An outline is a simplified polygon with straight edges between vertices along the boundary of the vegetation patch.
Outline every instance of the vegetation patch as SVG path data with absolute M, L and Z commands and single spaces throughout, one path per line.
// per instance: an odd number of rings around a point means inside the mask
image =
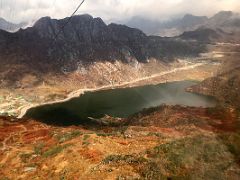
M 219 140 L 223 142 L 227 147 L 229 151 L 230 152 L 234 155 L 237 163 L 240 164 L 240 132 L 236 133 L 225 134 L 219 135 Z
M 95 135 L 105 137 L 111 136 L 114 136 L 116 134 L 112 133 L 98 133 Z
M 34 153 L 37 155 L 42 155 L 43 151 L 43 149 L 45 145 L 44 143 L 40 143 L 34 146 Z
M 56 136 L 57 140 L 61 143 L 68 141 L 77 137 L 83 134 L 81 131 L 77 130 L 74 131 L 61 134 L 59 134 Z
M 89 140 L 88 139 L 91 137 L 90 134 L 86 134 L 83 136 L 83 140 L 82 145 L 87 146 L 91 143 L 87 141 Z
M 148 136 L 155 136 L 161 138 L 165 138 L 163 134 L 156 132 L 152 132 L 148 133 Z
M 43 157 L 47 158 L 48 157 L 54 156 L 62 152 L 62 151 L 70 146 L 72 146 L 72 144 L 67 144 L 63 145 L 60 145 L 54 146 L 45 152 L 43 153 Z
M 142 178 L 143 179 L 167 179 L 166 176 L 164 176 L 158 167 L 158 163 L 157 165 L 156 162 L 150 161 L 152 160 L 147 159 L 142 156 L 130 155 L 111 155 L 107 157 L 103 160 L 104 165 L 105 164 L 111 164 L 116 166 L 120 166 L 122 164 L 127 164 L 133 167 L 134 171 L 139 174 Z
M 186 137 L 178 140 L 174 140 L 164 144 L 159 145 L 152 149 L 148 150 L 140 156 L 141 155 L 111 155 L 106 157 L 102 162 L 104 164 L 108 164 L 112 166 L 118 167 L 124 164 L 127 164 L 133 167 L 134 171 L 140 175 L 142 179 L 205 179 L 229 179 L 232 173 L 240 175 L 240 171 L 233 154 L 239 155 L 240 136 L 236 135 L 227 136 L 226 139 L 232 146 L 226 145 L 222 137 L 214 136 L 196 135 L 192 137 Z
M 90 138 L 90 135 L 86 134 L 83 136 L 83 141 L 85 141 Z
M 32 154 L 33 153 L 23 153 L 19 155 L 20 158 L 23 163 L 27 163 L 27 161 L 31 158 Z
M 6 177 L 0 177 L 0 180 L 10 180 L 10 178 Z
M 157 146 L 154 149 L 147 151 L 148 158 L 155 164 L 152 168 L 158 168 L 162 174 L 169 174 L 173 177 L 181 177 L 193 179 L 199 178 L 202 179 L 228 179 L 226 176 L 227 172 L 234 163 L 234 160 L 226 145 L 216 137 L 201 136 L 190 137 L 184 138 L 180 140 L 176 140 L 168 143 Z M 151 167 L 152 165 L 148 163 L 147 165 L 149 173 L 151 173 Z
M 123 162 L 129 164 L 138 164 L 146 162 L 146 159 L 143 157 L 138 157 L 131 155 L 110 155 L 106 157 L 103 161 L 104 164 L 117 163 Z

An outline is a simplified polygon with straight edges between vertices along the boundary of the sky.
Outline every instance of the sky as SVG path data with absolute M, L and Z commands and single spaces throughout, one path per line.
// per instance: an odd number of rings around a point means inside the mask
M 76 14 L 82 14 L 87 13 L 92 15 L 95 17 L 100 17 L 107 22 L 114 22 L 121 21 L 129 19 L 134 16 L 140 16 L 154 20 L 164 20 L 189 13 L 196 15 L 205 15 L 210 16 L 221 10 L 229 10 L 237 12 L 240 12 L 240 0 L 85 0 L 85 2 Z M 44 16 L 49 16 L 53 18 L 58 18 L 58 19 L 70 16 L 80 2 L 82 0 L 0 0 L 0 17 L 2 17 L 9 21 L 16 23 L 23 22 L 31 22 L 36 20 Z

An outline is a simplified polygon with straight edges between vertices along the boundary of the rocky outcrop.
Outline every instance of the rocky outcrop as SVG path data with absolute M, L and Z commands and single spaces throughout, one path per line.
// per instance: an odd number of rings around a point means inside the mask
M 236 67 L 215 77 L 207 79 L 199 84 L 188 89 L 190 91 L 208 95 L 216 97 L 221 103 L 233 106 L 234 107 L 240 108 L 240 103 L 239 105 L 240 99 L 239 91 L 240 89 L 240 76 L 239 78 L 240 71 L 240 67 Z

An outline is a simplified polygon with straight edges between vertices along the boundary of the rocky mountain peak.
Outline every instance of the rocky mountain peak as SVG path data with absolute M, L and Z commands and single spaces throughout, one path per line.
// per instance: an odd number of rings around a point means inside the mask
M 220 12 L 216 14 L 211 18 L 210 17 L 210 21 L 209 24 L 216 25 L 221 25 L 225 22 L 230 19 L 234 16 L 234 13 L 231 11 L 220 11 Z
M 221 11 L 219 12 L 212 17 L 213 18 L 229 18 L 235 14 L 231 11 Z
M 47 16 L 45 17 L 43 17 L 36 21 L 34 25 L 35 27 L 44 25 L 45 24 L 50 22 L 51 21 L 51 17 Z
M 189 27 L 205 23 L 208 19 L 206 16 L 195 16 L 191 14 L 186 14 L 182 19 L 180 22 L 180 25 L 187 27 Z
M 205 16 L 197 16 L 190 14 L 185 14 L 183 18 L 183 20 L 190 20 L 203 19 L 207 20 L 208 18 Z
M 103 29 L 106 30 L 107 25 L 105 24 L 101 18 L 93 18 L 91 15 L 87 14 L 82 14 L 84 15 L 79 15 L 73 16 L 70 20 L 69 17 L 60 20 L 52 19 L 49 17 L 44 17 L 40 19 L 34 24 L 33 29 L 37 31 L 40 36 L 40 37 L 55 38 L 55 35 L 59 33 L 59 39 L 63 39 L 76 40 L 80 38 L 80 36 L 82 36 L 89 39 L 89 37 L 91 33 L 96 35 L 98 33 Z
M 94 19 L 92 15 L 88 14 L 80 14 L 82 15 L 77 15 L 73 16 L 73 20 L 74 18 L 78 19 L 81 19 L 90 20 Z

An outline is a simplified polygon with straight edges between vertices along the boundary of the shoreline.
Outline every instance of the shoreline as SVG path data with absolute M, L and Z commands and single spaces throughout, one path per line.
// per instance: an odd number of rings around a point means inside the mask
M 55 100 L 55 101 L 32 105 L 27 105 L 24 107 L 22 107 L 20 111 L 20 115 L 16 117 L 20 119 L 24 117 L 24 116 L 27 112 L 30 109 L 41 106 L 55 104 L 65 102 L 70 100 L 74 98 L 80 97 L 82 95 L 86 92 L 93 92 L 103 90 L 111 89 L 115 89 L 127 86 L 128 87 L 136 87 L 134 86 L 129 86 L 129 85 L 143 81 L 163 76 L 169 74 L 184 70 L 193 69 L 200 66 L 208 64 L 205 62 L 206 63 L 200 62 L 202 63 L 196 63 L 192 65 L 171 69 L 173 70 L 166 71 L 148 76 L 136 79 L 137 80 L 134 80 L 115 85 L 107 85 L 95 88 L 91 88 L 81 89 L 74 91 L 68 94 L 67 98 L 60 100 Z M 159 82 L 159 84 L 162 83 L 164 82 Z M 136 86 L 137 88 L 137 85 Z

